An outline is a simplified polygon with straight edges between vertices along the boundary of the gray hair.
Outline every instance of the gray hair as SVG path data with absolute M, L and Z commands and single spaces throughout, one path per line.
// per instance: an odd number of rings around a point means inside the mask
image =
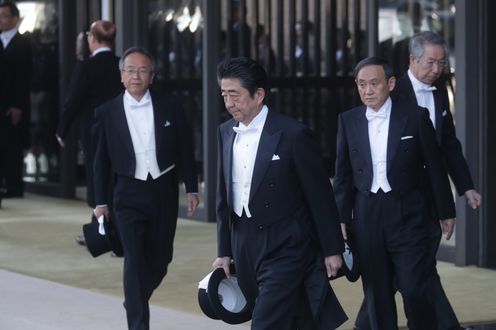
M 119 69 L 122 71 L 124 68 L 124 62 L 127 56 L 128 56 L 134 53 L 138 53 L 143 55 L 147 57 L 150 61 L 151 65 L 151 71 L 154 72 L 156 67 L 155 61 L 153 57 L 150 52 L 143 47 L 138 46 L 134 46 L 127 49 L 122 56 L 119 61 Z
M 444 39 L 438 34 L 434 32 L 430 31 L 421 31 L 412 36 L 409 42 L 409 51 L 412 56 L 418 60 L 423 56 L 424 52 L 424 48 L 426 44 L 437 45 L 443 47 L 446 58 L 448 54 L 446 46 Z

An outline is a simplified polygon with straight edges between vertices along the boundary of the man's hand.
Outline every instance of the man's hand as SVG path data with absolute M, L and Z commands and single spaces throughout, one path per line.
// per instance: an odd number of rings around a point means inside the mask
M 474 189 L 470 189 L 472 190 L 468 190 L 464 193 L 465 199 L 466 197 L 467 202 L 472 209 L 475 209 L 481 205 L 481 194 Z
M 341 268 L 342 264 L 342 259 L 341 255 L 337 255 L 329 256 L 325 257 L 325 263 L 328 277 L 330 278 L 332 276 L 337 276 L 338 270 Z
M 446 234 L 446 240 L 449 240 L 453 234 L 456 222 L 456 219 L 452 218 L 453 219 L 444 219 L 440 221 L 441 227 L 444 234 Z
M 12 124 L 15 126 L 19 123 L 22 117 L 22 110 L 19 109 L 14 107 L 10 107 L 6 113 L 6 116 L 10 116 Z
M 230 271 L 229 267 L 231 263 L 231 258 L 227 256 L 223 257 L 217 257 L 215 261 L 213 262 L 212 266 L 214 270 L 218 268 L 223 268 L 225 273 L 227 277 L 230 277 Z
M 107 206 L 97 206 L 94 210 L 94 214 L 97 220 L 101 215 L 105 215 L 103 216 L 108 219 L 109 215 L 109 210 Z
M 188 207 L 187 214 L 188 217 L 192 217 L 196 210 L 198 205 L 199 205 L 199 197 L 197 193 L 188 193 L 187 196 L 187 203 Z
M 64 148 L 65 147 L 65 143 L 63 139 L 58 135 L 57 134 L 55 135 L 58 143 L 60 147 Z

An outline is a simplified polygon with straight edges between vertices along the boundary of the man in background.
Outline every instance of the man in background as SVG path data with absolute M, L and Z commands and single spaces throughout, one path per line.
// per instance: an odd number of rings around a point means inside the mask
M 24 193 L 23 174 L 23 151 L 30 147 L 30 94 L 32 54 L 29 39 L 19 33 L 18 26 L 20 19 L 20 14 L 16 5 L 10 1 L 0 2 L 0 127 L 0 207 L 2 197 L 22 197 Z
M 65 140 L 68 131 L 74 121 L 79 120 L 79 137 L 84 153 L 86 176 L 86 196 L 87 204 L 93 209 L 95 205 L 93 171 L 93 152 L 92 127 L 94 123 L 94 112 L 95 108 L 122 92 L 123 86 L 120 80 L 120 74 L 118 65 L 119 59 L 114 53 L 113 49 L 116 32 L 116 27 L 112 22 L 101 20 L 93 22 L 87 36 L 87 43 L 92 56 L 82 61 L 78 61 L 72 75 L 56 135 L 60 147 L 65 147 Z M 85 244 L 83 235 L 76 235 L 76 241 L 80 244 Z

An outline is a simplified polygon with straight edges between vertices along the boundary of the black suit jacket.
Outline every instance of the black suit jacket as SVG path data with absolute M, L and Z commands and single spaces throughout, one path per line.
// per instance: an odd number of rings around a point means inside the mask
M 310 130 L 300 123 L 288 117 L 269 110 L 260 139 L 254 167 L 250 192 L 249 209 L 258 226 L 267 226 L 279 221 L 283 221 L 296 216 L 312 224 L 324 256 L 336 255 L 342 253 L 344 245 L 342 236 L 337 219 L 337 211 L 331 186 L 324 168 L 318 147 Z M 235 135 L 232 127 L 238 125 L 235 120 L 231 119 L 221 125 L 218 130 L 219 158 L 217 206 L 218 240 L 218 256 L 232 256 L 230 226 L 232 210 L 232 157 Z
M 387 148 L 387 177 L 393 193 L 402 201 L 407 201 L 412 194 L 422 194 L 422 178 L 426 171 L 433 190 L 434 204 L 440 219 L 454 218 L 455 214 L 454 204 L 447 175 L 444 168 L 438 146 L 435 140 L 435 134 L 432 124 L 429 119 L 428 111 L 411 103 L 400 103 L 393 100 L 390 118 Z M 372 183 L 373 172 L 368 129 L 368 121 L 365 115 L 366 106 L 360 106 L 340 114 L 338 120 L 336 171 L 334 186 L 337 204 L 342 222 L 349 223 L 352 218 L 367 217 L 367 210 L 358 202 L 357 194 L 369 195 Z M 403 207 L 404 212 L 408 213 L 409 206 L 406 202 Z M 422 212 L 422 210 L 409 210 L 415 212 Z
M 456 188 L 459 195 L 463 195 L 466 190 L 474 189 L 473 181 L 466 161 L 463 155 L 461 144 L 457 138 L 452 116 L 449 106 L 448 94 L 446 87 L 439 79 L 434 85 L 437 89 L 433 93 L 435 105 L 435 118 L 436 140 L 440 146 L 447 170 Z M 415 94 L 412 84 L 407 74 L 404 74 L 397 82 L 395 88 L 392 93 L 392 97 L 400 101 L 407 102 L 412 102 L 412 104 L 417 104 L 417 100 Z
M 134 177 L 136 166 L 135 154 L 129 129 L 126 118 L 123 101 L 123 92 L 121 94 L 97 108 L 95 112 L 96 120 L 94 129 L 95 135 L 94 181 L 96 205 L 108 204 L 106 191 L 110 178 L 110 174 L 118 176 Z M 171 95 L 162 95 L 151 93 L 154 114 L 156 153 L 159 169 L 162 171 L 174 164 L 179 170 L 186 186 L 186 192 L 198 192 L 196 171 L 193 153 L 193 146 L 185 116 L 178 100 Z
M 14 144 L 19 147 L 27 149 L 30 145 L 30 132 L 29 128 L 30 122 L 30 98 L 32 55 L 31 47 L 29 38 L 17 32 L 4 50 L 3 45 L 0 41 L 0 145 L 8 142 L 10 145 Z M 23 112 L 20 123 L 17 126 L 13 127 L 10 121 L 10 117 L 6 117 L 6 111 L 11 107 L 19 108 Z
M 83 144 L 90 145 L 91 129 L 94 122 L 94 111 L 96 107 L 100 105 L 121 93 L 123 89 L 118 65 L 119 59 L 112 51 L 105 51 L 99 53 L 92 57 L 78 62 L 74 69 L 69 86 L 63 109 L 57 130 L 57 135 L 63 139 L 71 125 L 76 118 L 80 118 L 80 137 Z M 90 157 L 90 155 L 85 155 L 85 157 Z

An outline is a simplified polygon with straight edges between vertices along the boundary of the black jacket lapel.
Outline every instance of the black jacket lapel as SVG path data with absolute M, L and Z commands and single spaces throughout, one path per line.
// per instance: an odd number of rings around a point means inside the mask
M 445 109 L 445 106 L 442 101 L 442 97 L 440 93 L 438 88 L 438 90 L 434 91 L 433 92 L 434 101 L 435 107 L 435 124 L 436 138 L 437 142 L 441 145 L 442 136 L 443 122 L 444 118 L 443 117 L 443 112 L 446 111 L 450 111 L 447 109 Z
M 370 142 L 368 130 L 368 121 L 365 114 L 366 112 L 366 106 L 361 106 L 358 112 L 354 122 L 355 127 L 355 131 L 358 137 L 358 141 L 357 145 L 364 146 L 359 151 L 362 155 L 363 159 L 366 159 L 367 165 L 370 169 L 372 174 L 372 160 L 371 155 Z
M 115 115 L 113 116 L 116 122 L 116 128 L 117 126 L 121 138 L 120 139 L 126 146 L 131 155 L 134 157 L 134 149 L 130 132 L 130 128 L 128 126 L 127 120 L 124 107 L 123 98 L 124 96 L 123 93 L 114 99 L 115 105 L 113 108 L 115 108 Z
M 403 133 L 407 118 L 406 114 L 397 106 L 396 107 L 396 102 L 393 102 L 390 117 L 389 129 L 388 134 L 387 157 L 387 170 L 389 171 L 396 152 L 400 142 L 402 133 Z
M 152 103 L 154 119 L 155 141 L 156 154 L 158 155 L 161 150 L 162 144 L 164 141 L 164 137 L 163 135 L 164 131 L 162 126 L 165 125 L 167 120 L 165 111 L 162 108 L 162 103 L 155 95 L 151 94 Z
M 260 137 L 252 178 L 250 193 L 250 201 L 260 185 L 264 177 L 264 175 L 271 163 L 281 136 L 281 132 L 278 127 L 276 119 L 271 111 L 269 110 L 263 130 Z
M 226 187 L 228 205 L 232 206 L 232 177 L 233 155 L 233 145 L 235 137 L 234 132 L 229 124 L 224 132 L 222 132 L 223 136 L 222 137 L 222 144 L 223 148 L 222 152 L 223 158 L 223 163 L 224 179 Z M 235 124 L 235 120 L 231 120 L 233 123 L 233 127 Z

